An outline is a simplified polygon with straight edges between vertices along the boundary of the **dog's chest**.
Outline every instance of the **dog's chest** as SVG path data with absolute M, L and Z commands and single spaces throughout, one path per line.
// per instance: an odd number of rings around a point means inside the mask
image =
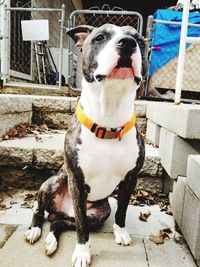
M 113 140 L 108 140 L 96 138 L 93 134 L 86 129 L 83 128 L 81 132 L 81 139 L 82 143 L 78 148 L 78 161 L 81 168 L 83 172 L 86 184 L 90 186 L 90 191 L 88 195 L 88 200 L 93 201 L 105 198 L 111 194 L 119 183 L 123 180 L 128 172 L 136 166 L 137 159 L 139 154 L 139 148 L 137 143 L 136 134 L 136 129 L 134 128 L 130 131 L 123 137 L 121 141 L 117 139 Z

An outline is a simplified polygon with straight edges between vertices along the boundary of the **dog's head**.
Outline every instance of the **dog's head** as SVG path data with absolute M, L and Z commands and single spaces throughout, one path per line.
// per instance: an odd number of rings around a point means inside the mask
M 83 74 L 86 81 L 90 83 L 95 82 L 102 82 L 107 79 L 118 79 L 122 80 L 127 79 L 132 79 L 134 83 L 138 86 L 145 75 L 146 71 L 146 61 L 144 51 L 145 49 L 144 40 L 133 27 L 127 26 L 120 27 L 110 24 L 106 24 L 98 28 L 95 28 L 87 25 L 79 26 L 68 31 L 68 35 L 74 40 L 79 49 L 83 54 Z

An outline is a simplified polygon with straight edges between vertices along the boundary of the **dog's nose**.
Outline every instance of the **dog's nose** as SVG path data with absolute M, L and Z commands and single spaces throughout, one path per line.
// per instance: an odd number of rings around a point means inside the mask
M 124 49 L 128 49 L 126 48 L 130 49 L 132 48 L 132 49 L 136 47 L 137 45 L 135 39 L 131 37 L 124 37 L 120 39 L 117 43 L 117 47 L 122 50 Z

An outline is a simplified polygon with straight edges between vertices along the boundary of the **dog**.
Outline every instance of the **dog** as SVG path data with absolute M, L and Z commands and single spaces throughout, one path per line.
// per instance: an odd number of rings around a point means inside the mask
M 31 226 L 24 235 L 29 244 L 37 241 L 41 235 L 42 225 L 45 211 L 49 212 L 50 231 L 45 241 L 46 254 L 51 255 L 57 248 L 59 236 L 64 230 L 77 229 L 77 241 L 72 258 L 73 267 L 87 267 L 91 262 L 91 257 L 89 245 L 89 231 L 99 228 L 109 216 L 111 211 L 108 198 L 117 187 L 118 189 L 118 206 L 115 216 L 113 227 L 116 244 L 131 245 L 131 238 L 125 227 L 125 220 L 128 203 L 137 181 L 137 176 L 143 164 L 145 156 L 144 142 L 136 123 L 136 117 L 134 111 L 134 100 L 136 91 L 139 87 L 146 70 L 145 47 L 143 39 L 134 28 L 127 26 L 120 27 L 110 24 L 106 24 L 98 28 L 85 25 L 71 29 L 67 34 L 72 38 L 83 55 L 82 68 L 83 72 L 82 91 L 76 112 L 72 118 L 71 125 L 67 131 L 65 140 L 64 167 L 55 175 L 42 184 L 38 194 L 38 204 L 34 212 Z

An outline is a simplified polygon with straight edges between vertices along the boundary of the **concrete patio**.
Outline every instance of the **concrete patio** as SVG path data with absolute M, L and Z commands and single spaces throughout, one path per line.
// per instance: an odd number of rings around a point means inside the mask
M 176 243 L 174 237 L 177 233 L 174 229 L 174 222 L 173 217 L 161 212 L 158 205 L 141 207 L 135 206 L 129 206 L 127 216 L 127 227 L 132 237 L 133 241 L 132 246 L 124 247 L 115 244 L 112 230 L 112 226 L 114 218 L 114 214 L 116 209 L 116 200 L 110 197 L 110 203 L 112 207 L 112 213 L 102 229 L 97 232 L 91 234 L 90 243 L 91 241 L 92 263 L 91 267 L 102 267 L 106 266 L 113 267 L 123 266 L 130 267 L 134 266 L 139 267 L 169 267 L 180 266 L 195 267 L 196 265 L 185 242 Z M 4 195 L 1 205 L 6 205 L 7 209 L 0 209 L 0 251 L 1 267 L 52 267 L 66 267 L 71 266 L 71 257 L 76 240 L 76 232 L 66 232 L 62 234 L 57 252 L 51 257 L 45 256 L 44 245 L 44 240 L 48 233 L 49 227 L 49 222 L 45 222 L 42 235 L 38 242 L 33 245 L 28 244 L 24 239 L 23 235 L 30 223 L 32 216 L 32 212 L 31 208 L 23 208 L 25 196 L 30 193 L 34 195 L 35 191 L 17 190 L 12 196 Z M 170 235 L 170 239 L 165 239 L 165 244 L 157 245 L 149 240 L 149 235 L 155 234 L 160 230 L 168 227 L 173 231 Z M 151 214 L 147 222 L 143 222 L 138 219 L 140 211 L 145 212 L 151 211 Z

